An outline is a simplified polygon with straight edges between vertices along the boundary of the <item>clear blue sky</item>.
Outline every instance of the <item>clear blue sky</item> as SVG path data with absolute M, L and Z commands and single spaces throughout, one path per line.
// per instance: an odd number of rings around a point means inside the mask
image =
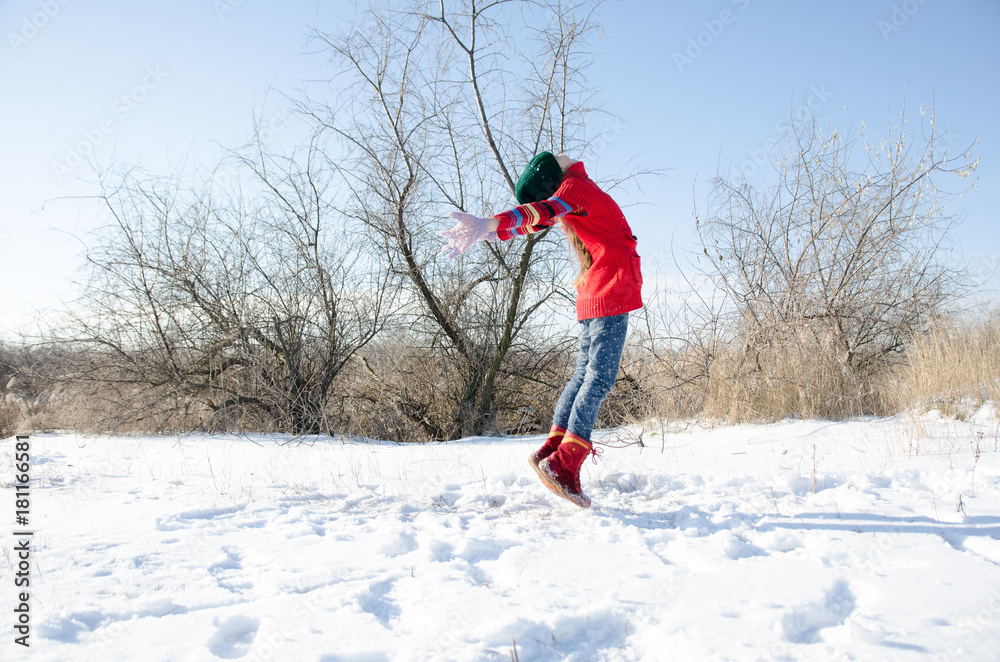
M 608 110 L 620 119 L 607 127 L 613 138 L 587 169 L 596 177 L 619 172 L 629 160 L 668 172 L 622 202 L 647 204 L 627 209 L 647 265 L 669 271 L 669 244 L 689 245 L 693 228 L 692 198 L 702 200 L 718 166 L 744 165 L 752 152 L 777 137 L 777 126 L 787 113 L 812 97 L 820 116 L 881 131 L 905 100 L 911 120 L 936 91 L 937 118 L 965 144 L 980 136 L 979 188 L 950 205 L 966 218 L 955 238 L 980 274 L 1000 265 L 1000 185 L 1000 126 L 1000 3 L 995 0 L 852 0 L 833 3 L 750 0 L 714 0 L 707 2 L 609 0 L 603 10 L 607 25 L 604 37 L 593 46 L 598 56 L 589 78 Z M 75 165 L 71 152 L 83 141 L 98 142 L 96 158 L 105 163 L 114 150 L 121 158 L 163 172 L 215 158 L 220 144 L 235 147 L 250 138 L 253 110 L 261 108 L 269 89 L 290 93 L 305 80 L 326 77 L 324 59 L 307 53 L 307 34 L 313 26 L 334 30 L 334 15 L 351 15 L 353 2 L 233 0 L 178 0 L 169 3 L 63 0 L 5 0 L 0 6 L 0 202 L 0 335 L 23 324 L 39 306 L 46 307 L 69 294 L 68 279 L 80 259 L 80 237 L 99 220 L 87 206 L 65 197 L 93 193 L 88 167 Z M 279 95 L 271 94 L 265 115 L 282 110 Z

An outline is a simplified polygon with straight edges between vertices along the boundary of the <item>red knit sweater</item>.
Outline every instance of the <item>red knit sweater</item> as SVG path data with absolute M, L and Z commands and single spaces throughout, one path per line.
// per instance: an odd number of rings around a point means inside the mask
M 582 162 L 576 162 L 568 168 L 560 186 L 553 196 L 545 201 L 523 205 L 496 215 L 499 221 L 497 237 L 502 240 L 535 232 L 552 225 L 561 217 L 585 244 L 593 259 L 593 263 L 586 276 L 585 282 L 577 288 L 576 312 L 578 320 L 622 314 L 642 307 L 640 259 L 636 251 L 636 240 L 619 206 L 588 177 Z

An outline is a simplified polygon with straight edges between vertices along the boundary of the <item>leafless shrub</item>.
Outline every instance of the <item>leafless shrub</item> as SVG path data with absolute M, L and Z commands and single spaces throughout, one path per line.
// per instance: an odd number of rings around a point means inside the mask
M 388 340 L 369 347 L 345 375 L 346 380 L 342 391 L 349 401 L 342 409 L 349 413 L 342 426 L 343 432 L 366 437 L 407 441 L 426 441 L 447 438 L 448 431 L 439 427 L 439 421 L 451 421 L 455 415 L 454 407 L 462 394 L 456 391 L 464 386 L 464 378 L 455 372 L 460 368 L 435 348 L 422 346 L 412 337 Z M 524 434 L 549 426 L 554 405 L 567 374 L 569 359 L 565 346 L 549 343 L 528 348 L 516 347 L 507 355 L 508 367 L 495 396 L 491 432 L 502 434 Z
M 267 153 L 260 143 L 237 157 L 244 184 L 220 194 L 209 187 L 185 187 L 178 178 L 143 176 L 133 170 L 104 176 L 101 200 L 111 221 L 88 251 L 89 279 L 72 323 L 57 333 L 60 341 L 72 343 L 74 364 L 62 376 L 68 388 L 84 383 L 101 394 L 92 411 L 106 429 L 137 430 L 188 429 L 282 431 L 302 434 L 333 430 L 329 424 L 336 380 L 343 367 L 382 329 L 385 309 L 392 293 L 378 277 L 385 272 L 370 260 L 363 261 L 325 197 L 330 175 L 317 166 L 311 142 L 300 153 L 285 157 Z
M 877 379 L 888 367 L 901 361 L 907 342 L 924 329 L 930 319 L 945 313 L 963 289 L 961 269 L 944 261 L 948 231 L 957 220 L 944 209 L 942 175 L 968 177 L 978 164 L 968 150 L 957 157 L 950 157 L 930 111 L 928 134 L 914 138 L 903 116 L 882 141 L 869 138 L 864 128 L 857 134 L 821 128 L 812 120 L 792 121 L 783 153 L 776 165 L 776 183 L 767 187 L 717 177 L 707 216 L 696 218 L 703 246 L 702 269 L 717 281 L 727 298 L 720 310 L 721 336 L 729 345 L 712 363 L 707 411 L 734 419 L 804 416 L 842 416 L 878 411 Z
M 834 334 L 823 329 L 815 330 L 804 324 L 798 329 L 792 329 L 786 324 L 776 324 L 769 328 L 770 333 L 741 338 L 752 354 L 731 347 L 719 353 L 711 364 L 705 405 L 702 414 L 710 418 L 729 420 L 775 420 L 791 415 L 806 417 L 835 418 L 863 413 L 866 408 L 870 410 L 877 394 L 872 392 L 872 385 L 860 381 L 848 367 L 842 353 L 833 344 Z
M 338 168 L 348 194 L 343 211 L 365 228 L 371 252 L 388 256 L 394 284 L 405 293 L 402 323 L 411 347 L 418 347 L 436 386 L 433 393 L 417 393 L 406 384 L 383 395 L 400 398 L 394 405 L 434 438 L 447 439 L 519 428 L 514 411 L 528 412 L 510 395 L 534 379 L 535 362 L 526 357 L 548 338 L 544 331 L 555 308 L 571 306 L 563 241 L 544 232 L 500 245 L 476 246 L 456 264 L 441 258 L 438 231 L 448 223 L 447 212 L 456 208 L 481 215 L 511 207 L 518 168 L 539 150 L 582 152 L 584 126 L 590 95 L 582 75 L 590 57 L 585 50 L 587 38 L 597 29 L 596 2 L 464 3 L 411 2 L 403 11 L 375 10 L 342 34 L 317 33 L 317 38 L 339 67 L 337 82 L 349 84 L 332 102 L 308 101 L 303 108 L 334 141 L 329 153 L 347 156 Z M 395 381 L 374 364 L 371 370 L 389 387 Z

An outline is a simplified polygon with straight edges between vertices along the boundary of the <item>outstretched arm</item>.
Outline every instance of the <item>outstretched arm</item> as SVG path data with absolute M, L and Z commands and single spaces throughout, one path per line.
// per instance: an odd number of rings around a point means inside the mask
M 561 198 L 553 197 L 543 201 L 522 205 L 485 219 L 461 212 L 451 212 L 449 216 L 459 222 L 456 226 L 440 232 L 450 240 L 441 252 L 453 259 L 464 253 L 473 243 L 483 240 L 487 241 L 508 240 L 515 236 L 533 233 L 554 224 L 559 217 L 572 212 L 586 214 L 586 210 L 575 208 Z
M 507 240 L 517 235 L 524 235 L 536 232 L 555 223 L 558 218 L 564 215 L 575 212 L 585 214 L 584 210 L 575 207 L 563 199 L 554 196 L 544 201 L 524 204 L 489 218 L 489 228 L 496 231 L 498 240 Z
M 459 223 L 452 228 L 441 231 L 442 235 L 448 238 L 448 242 L 442 251 L 445 255 L 454 259 L 465 252 L 474 243 L 481 240 L 493 242 L 498 240 L 505 241 L 519 235 L 531 234 L 553 225 L 561 217 L 571 213 L 583 216 L 588 214 L 583 204 L 574 203 L 578 196 L 571 187 L 562 186 L 557 192 L 559 196 L 554 195 L 546 200 L 525 204 L 485 219 L 461 212 L 452 212 L 448 214 Z M 561 153 L 557 158 L 564 172 L 577 162 Z

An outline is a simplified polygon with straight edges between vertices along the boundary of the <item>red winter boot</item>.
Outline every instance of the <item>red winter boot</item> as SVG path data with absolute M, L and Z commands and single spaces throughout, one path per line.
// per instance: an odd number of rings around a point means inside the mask
M 580 480 L 580 469 L 587 457 L 593 450 L 592 444 L 588 441 L 571 433 L 567 432 L 557 450 L 547 458 L 539 462 L 537 470 L 543 482 L 550 490 L 583 508 L 590 508 L 591 500 L 582 491 Z
M 540 449 L 534 452 L 529 455 L 529 464 L 537 471 L 539 461 L 543 460 L 556 451 L 562 441 L 567 430 L 553 424 L 546 441 Z

